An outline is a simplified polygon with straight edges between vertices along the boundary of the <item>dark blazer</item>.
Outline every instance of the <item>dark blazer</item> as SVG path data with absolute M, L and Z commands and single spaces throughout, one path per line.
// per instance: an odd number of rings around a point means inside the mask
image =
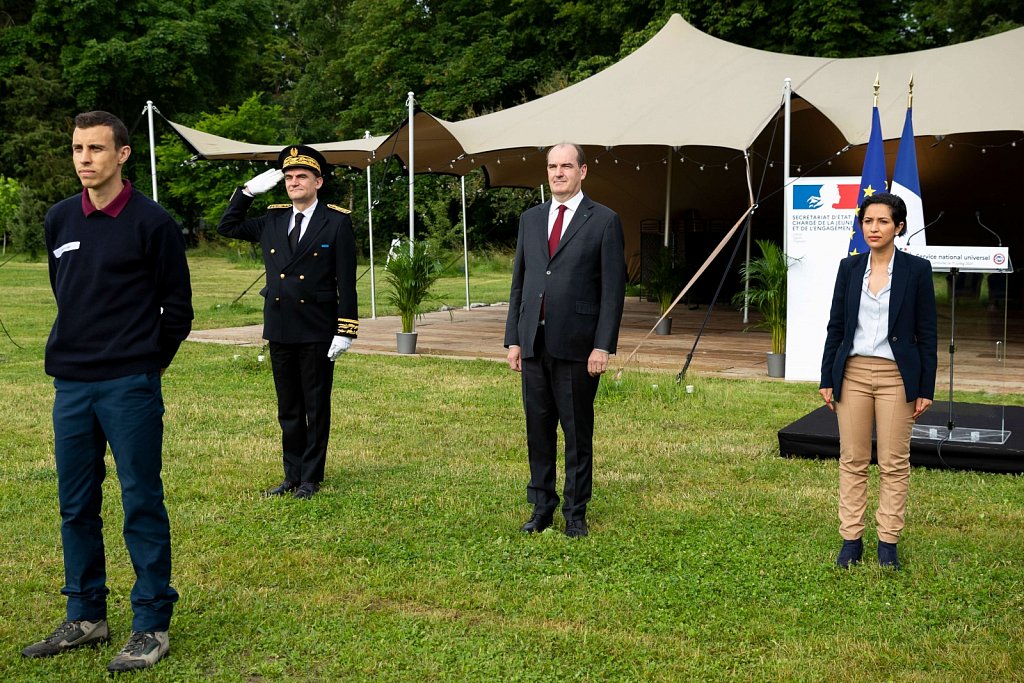
M 937 331 L 936 308 L 931 266 L 928 260 L 897 250 L 895 254 L 889 300 L 889 343 L 903 380 L 907 402 L 921 398 L 933 399 L 937 367 Z M 833 388 L 834 399 L 839 400 L 845 365 L 851 349 L 857 324 L 863 279 L 870 254 L 866 253 L 842 259 L 838 270 L 822 362 L 820 388 Z
M 352 222 L 344 210 L 319 201 L 293 256 L 288 245 L 287 230 L 292 212 L 291 204 L 272 205 L 264 216 L 246 219 L 246 213 L 254 199 L 244 194 L 239 187 L 233 195 L 217 228 L 221 235 L 261 244 L 268 282 L 261 293 L 264 297 L 264 339 L 284 343 L 330 342 L 335 334 L 356 338 L 358 329 L 358 313 L 355 280 L 356 261 Z
M 555 254 L 549 258 L 547 229 L 551 200 L 523 212 L 520 220 L 504 342 L 504 346 L 520 345 L 522 359 L 532 358 L 543 300 L 545 317 L 545 345 L 552 358 L 571 361 L 586 361 L 595 348 L 614 353 L 616 349 L 625 291 L 624 237 L 619 217 L 610 209 L 585 196 L 564 230 Z

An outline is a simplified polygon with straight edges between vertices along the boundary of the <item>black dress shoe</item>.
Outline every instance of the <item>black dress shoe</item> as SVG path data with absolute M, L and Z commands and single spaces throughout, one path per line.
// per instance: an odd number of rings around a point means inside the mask
M 565 535 L 570 538 L 579 538 L 587 536 L 589 532 L 585 519 L 579 519 L 577 520 L 568 520 L 566 523 Z
M 283 495 L 296 490 L 299 486 L 299 482 L 285 479 L 282 483 L 275 487 L 268 489 L 264 492 L 264 495 L 270 497 Z
M 550 527 L 553 523 L 553 519 L 552 515 L 533 514 L 521 527 L 519 531 L 526 533 L 539 533 Z
M 302 482 L 294 492 L 293 497 L 297 499 L 309 499 L 320 490 L 320 484 L 316 482 Z

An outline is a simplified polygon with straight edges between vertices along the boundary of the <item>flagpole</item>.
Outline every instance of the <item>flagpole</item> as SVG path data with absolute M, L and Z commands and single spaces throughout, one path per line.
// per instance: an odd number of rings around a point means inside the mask
M 784 157 L 783 162 L 783 187 L 788 186 L 791 179 L 790 175 L 791 153 L 791 110 L 792 80 L 788 77 L 784 79 L 784 136 L 783 153 Z M 788 254 L 788 228 L 783 231 L 783 252 Z

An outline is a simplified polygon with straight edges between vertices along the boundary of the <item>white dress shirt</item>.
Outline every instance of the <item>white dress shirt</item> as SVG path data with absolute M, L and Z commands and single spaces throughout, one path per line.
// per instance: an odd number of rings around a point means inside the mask
M 871 271 L 871 262 L 869 257 L 862 284 L 857 323 L 850 355 L 884 358 L 895 361 L 888 339 L 890 296 L 893 266 L 895 255 L 895 249 L 887 267 L 888 281 L 877 294 L 871 292 L 869 286 Z
M 299 238 L 300 242 L 304 235 L 318 203 L 318 199 L 314 201 L 308 208 L 303 211 L 296 211 L 293 205 L 293 213 L 289 222 L 287 234 L 290 234 L 295 224 L 295 218 L 296 214 L 301 213 L 304 215 L 304 219 L 300 228 Z
M 563 217 L 562 234 L 563 235 L 577 209 L 582 201 L 583 194 L 582 190 L 563 204 L 567 207 Z M 556 200 L 552 199 L 551 205 L 549 213 L 547 235 L 548 233 L 549 240 L 558 214 L 558 208 L 561 204 Z

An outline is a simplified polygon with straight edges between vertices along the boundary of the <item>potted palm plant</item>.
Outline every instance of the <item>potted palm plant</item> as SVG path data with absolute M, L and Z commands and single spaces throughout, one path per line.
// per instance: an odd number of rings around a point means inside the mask
M 653 299 L 659 303 L 659 315 L 660 319 L 655 330 L 656 334 L 661 335 L 671 334 L 671 328 L 672 318 L 664 316 L 683 285 L 683 267 L 681 261 L 675 258 L 668 249 L 662 249 L 655 256 L 646 273 L 646 287 L 648 299 Z
M 417 334 L 415 330 L 416 317 L 420 314 L 422 304 L 432 297 L 430 290 L 440 276 L 443 269 L 439 260 L 434 256 L 432 248 L 425 241 L 415 242 L 404 241 L 393 250 L 393 254 L 386 266 L 386 303 L 398 309 L 403 331 L 396 333 L 398 353 L 415 353 Z
M 768 355 L 768 376 L 773 377 L 785 377 L 785 356 L 787 309 L 787 288 L 788 268 L 791 261 L 778 244 L 767 240 L 756 240 L 762 255 L 749 261 L 740 267 L 740 275 L 748 284 L 748 290 L 737 292 L 733 298 L 733 304 L 741 307 L 745 304 L 754 307 L 761 314 L 761 320 L 753 326 L 768 330 L 771 335 L 771 351 Z

